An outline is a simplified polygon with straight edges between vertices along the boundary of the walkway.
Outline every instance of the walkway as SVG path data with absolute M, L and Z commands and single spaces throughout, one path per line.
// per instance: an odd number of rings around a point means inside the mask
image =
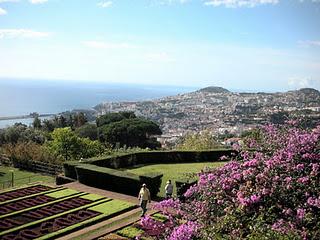
M 108 219 L 104 221 L 77 231 L 69 234 L 65 236 L 58 238 L 58 240 L 66 240 L 77 239 L 86 240 L 97 239 L 120 228 L 130 225 L 140 219 L 141 209 L 137 208 L 130 211 L 114 217 L 115 218 Z M 68 188 L 73 189 L 80 191 L 97 194 L 110 198 L 115 199 L 126 201 L 138 205 L 138 201 L 137 197 L 135 197 L 119 193 L 113 192 L 92 187 L 84 185 L 78 182 L 62 185 Z M 155 211 L 149 211 L 150 214 L 157 212 Z M 154 202 L 153 202 L 147 207 L 150 208 Z

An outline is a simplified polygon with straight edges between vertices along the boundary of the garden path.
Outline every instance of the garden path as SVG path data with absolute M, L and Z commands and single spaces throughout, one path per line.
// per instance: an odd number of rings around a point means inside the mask
M 115 217 L 85 228 L 69 234 L 62 237 L 58 238 L 58 240 L 66 240 L 77 239 L 86 240 L 97 239 L 120 228 L 130 225 L 140 219 L 141 208 L 137 208 L 122 214 Z M 84 185 L 78 182 L 68 183 L 62 186 L 80 191 L 97 194 L 110 198 L 115 199 L 121 200 L 136 204 L 138 205 L 138 201 L 137 197 L 127 195 L 96 188 Z M 157 211 L 153 211 L 148 210 L 147 214 L 152 214 Z M 154 202 L 153 202 L 148 206 L 149 210 L 150 208 Z M 92 235 L 87 233 L 92 232 Z

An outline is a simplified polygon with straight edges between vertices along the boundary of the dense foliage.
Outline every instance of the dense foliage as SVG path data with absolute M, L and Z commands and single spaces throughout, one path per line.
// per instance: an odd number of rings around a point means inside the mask
M 52 141 L 49 141 L 47 144 L 50 150 L 56 154 L 63 157 L 66 161 L 72 159 L 89 158 L 97 155 L 103 152 L 103 148 L 101 144 L 97 141 L 92 141 L 88 138 L 81 138 L 76 135 L 74 131 L 70 130 L 72 129 L 67 127 L 65 128 L 59 128 L 55 129 L 52 133 Z
M 320 239 L 320 148 L 319 144 L 320 136 L 320 126 L 312 130 L 302 130 L 289 121 L 287 126 L 278 127 L 270 125 L 262 129 L 259 134 L 255 134 L 256 138 L 248 139 L 246 148 L 252 151 L 241 150 L 239 156 L 234 158 L 223 167 L 209 170 L 199 173 L 199 181 L 185 193 L 185 202 L 170 199 L 159 203 L 155 206 L 168 216 L 169 223 L 158 228 L 157 234 L 159 239 L 183 240 L 192 239 Z M 146 230 L 155 228 L 154 222 L 146 217 L 140 222 Z
M 62 163 L 63 159 L 63 158 L 56 154 L 51 151 L 46 146 L 42 145 L 32 142 L 20 142 L 16 144 L 6 144 L 2 146 L 2 151 L 5 155 L 10 156 L 10 159 L 15 162 L 15 161 L 22 162 L 28 162 L 31 160 L 38 162 L 54 164 L 58 164 Z
M 158 135 L 162 133 L 158 125 L 152 121 L 136 117 L 134 113 L 128 112 L 121 112 L 119 113 L 109 113 L 102 116 L 97 119 L 97 123 L 99 134 L 99 141 L 107 143 L 112 145 L 112 146 L 117 148 L 125 146 L 128 147 L 135 147 L 148 148 L 155 149 L 160 147 L 160 143 L 156 141 L 156 139 L 152 138 L 152 135 Z
M 210 150 L 223 147 L 221 145 L 209 131 L 205 131 L 201 133 L 191 134 L 185 136 L 180 144 L 178 144 L 176 148 L 179 150 L 186 150 L 190 151 L 195 150 Z

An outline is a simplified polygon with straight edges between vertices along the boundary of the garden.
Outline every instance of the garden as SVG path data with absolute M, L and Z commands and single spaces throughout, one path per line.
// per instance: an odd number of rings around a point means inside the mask
M 296 239 L 320 239 L 320 143 L 320 126 L 314 129 L 302 129 L 297 122 L 289 121 L 283 126 L 268 125 L 255 132 L 247 138 L 242 146 L 235 146 L 239 153 L 238 155 L 229 157 L 230 161 L 223 166 L 218 168 L 207 169 L 198 173 L 199 181 L 187 190 L 183 200 L 175 199 L 164 200 L 156 204 L 154 208 L 162 213 L 168 219 L 166 224 L 160 224 L 151 217 L 147 216 L 141 219 L 139 229 L 143 230 L 145 234 L 151 233 L 157 239 L 181 240 L 202 239 L 279 239 L 283 240 Z
M 29 184 L 35 182 L 37 182 L 54 183 L 55 181 L 54 177 L 33 172 L 27 171 L 12 167 L 4 166 L 0 166 L 0 189 L 3 189 L 11 187 L 16 187 L 21 186 L 25 184 Z
M 6 191 L 0 194 L 0 239 L 50 239 L 65 235 L 78 229 L 113 217 L 136 208 L 134 204 L 101 196 L 96 194 L 81 192 L 63 187 L 51 187 L 44 185 L 35 185 Z
M 165 164 L 156 164 L 141 166 L 137 166 L 131 169 L 127 169 L 128 172 L 140 175 L 152 172 L 158 172 L 163 174 L 159 194 L 158 192 L 158 197 L 165 197 L 165 191 L 164 191 L 166 183 L 170 178 L 174 187 L 176 182 L 177 181 L 186 181 L 190 179 L 190 181 L 197 180 L 197 173 L 206 168 L 213 168 L 222 166 L 227 162 L 223 161 L 218 162 L 213 162 L 191 163 L 187 163 Z M 173 196 L 177 196 L 177 188 L 175 186 L 174 188 Z

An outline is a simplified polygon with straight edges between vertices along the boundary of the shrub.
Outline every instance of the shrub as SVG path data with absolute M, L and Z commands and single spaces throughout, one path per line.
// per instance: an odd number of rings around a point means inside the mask
M 96 187 L 113 191 L 127 194 L 135 196 L 137 195 L 141 187 L 142 183 L 146 183 L 150 191 L 151 196 L 155 197 L 159 191 L 161 183 L 162 174 L 156 174 L 156 173 L 148 175 L 140 176 L 124 171 L 120 171 L 115 169 L 105 168 L 87 164 L 88 165 L 83 165 L 75 166 L 78 181 L 85 184 Z
M 20 142 L 16 144 L 6 144 L 2 146 L 3 152 L 14 162 L 26 163 L 30 161 L 41 162 L 41 163 L 60 164 L 62 163 L 63 159 L 58 156 L 50 151 L 49 150 L 49 149 L 42 145 L 40 145 L 34 142 Z
M 247 141 L 249 149 L 254 147 L 255 151 L 242 151 L 239 156 L 220 168 L 208 170 L 199 174 L 199 181 L 185 193 L 186 201 L 182 202 L 170 199 L 157 204 L 156 208 L 161 210 L 168 217 L 172 224 L 169 230 L 160 232 L 158 238 L 165 237 L 169 239 L 182 239 L 187 233 L 201 239 L 320 239 L 320 160 L 320 126 L 313 130 L 303 130 L 295 126 L 293 122 L 288 122 L 288 125 L 279 127 L 272 125 L 262 128 L 259 140 Z M 162 235 L 167 232 L 167 236 Z

